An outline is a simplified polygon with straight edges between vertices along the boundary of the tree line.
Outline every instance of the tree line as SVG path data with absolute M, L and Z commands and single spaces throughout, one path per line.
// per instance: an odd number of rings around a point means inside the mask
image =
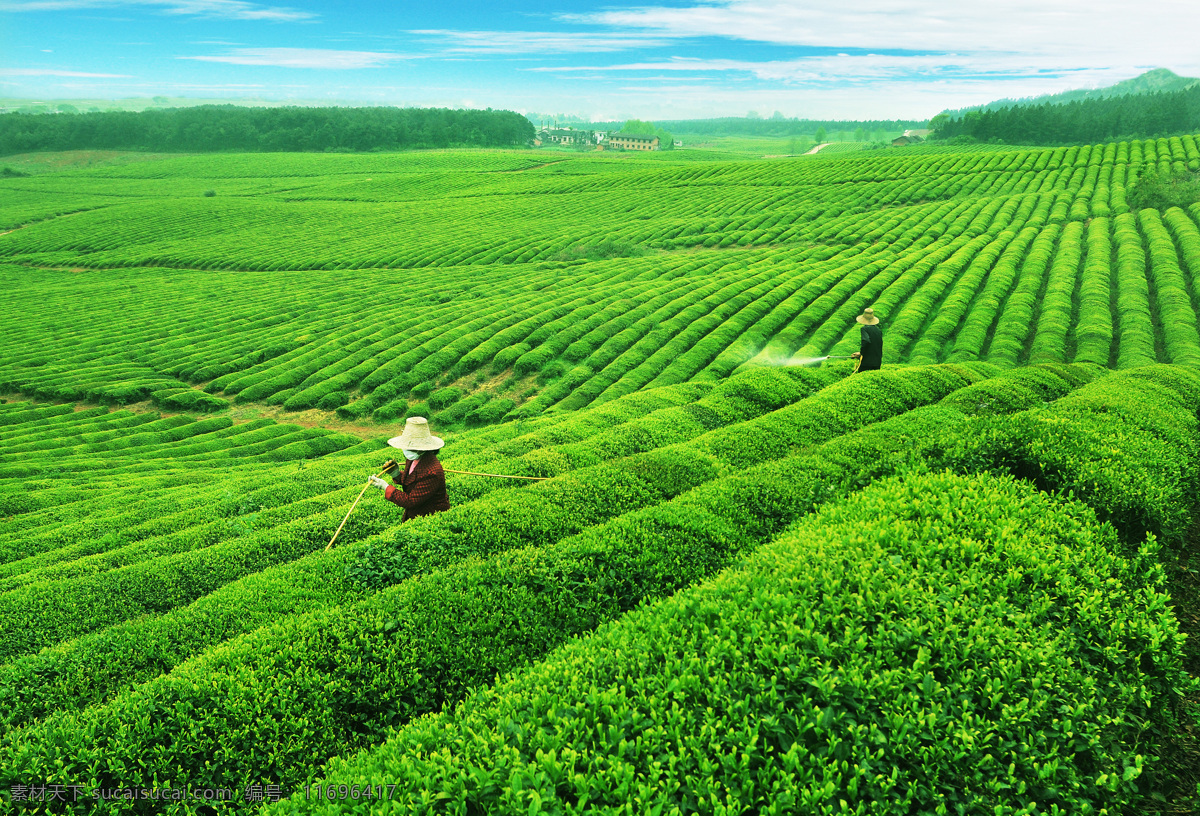
M 376 107 L 297 107 L 257 108 L 228 105 L 209 105 L 192 107 L 148 110 L 139 112 L 117 111 L 71 114 L 0 114 L 0 154 L 54 150 L 93 149 L 205 152 L 227 151 L 250 152 L 348 152 L 457 147 L 503 147 L 525 145 L 535 137 L 534 127 L 526 117 L 511 111 Z
M 927 120 L 824 120 L 773 118 L 758 119 L 752 118 L 726 117 L 709 119 L 660 121 L 656 125 L 677 134 L 742 135 L 776 137 L 811 135 L 820 129 L 824 132 L 888 132 L 924 128 Z
M 1200 129 L 1200 85 L 1180 91 L 1122 95 L 1114 98 L 1075 101 L 1064 104 L 1014 105 L 994 110 L 970 111 L 957 118 L 945 112 L 936 116 L 929 122 L 935 139 L 1016 144 L 1047 144 L 1094 143 L 1112 139 L 1157 137 Z

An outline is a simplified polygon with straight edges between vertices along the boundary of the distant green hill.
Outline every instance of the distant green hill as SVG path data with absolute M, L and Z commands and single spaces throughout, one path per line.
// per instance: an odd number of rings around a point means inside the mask
M 983 105 L 944 111 L 953 118 L 959 118 L 971 111 L 988 111 L 1019 106 L 1032 106 L 1046 104 L 1060 105 L 1078 101 L 1104 99 L 1130 95 L 1181 91 L 1200 83 L 1200 79 L 1179 76 L 1170 70 L 1161 68 L 1149 71 L 1136 77 L 1104 88 L 1072 90 L 1056 94 L 1016 99 L 1008 98 L 997 100 Z

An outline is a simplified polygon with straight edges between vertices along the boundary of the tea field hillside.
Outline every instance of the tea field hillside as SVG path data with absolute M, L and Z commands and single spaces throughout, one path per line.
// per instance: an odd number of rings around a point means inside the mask
M 1200 207 L 1131 210 L 1125 193 L 1147 168 L 1200 170 L 1200 144 L 1190 136 L 1066 148 L 918 147 L 760 160 L 690 149 L 653 154 L 465 150 L 398 154 L 36 155 L 0 158 L 0 321 L 0 814 L 625 813 L 1095 814 L 1188 813 L 1200 807 L 1200 327 Z M 449 473 L 451 510 L 400 525 L 397 509 L 369 490 L 330 549 L 327 544 L 409 416 L 420 416 L 448 441 L 441 458 L 450 470 L 537 477 L 534 483 Z M 884 319 L 884 369 L 852 375 L 849 360 L 801 363 L 858 349 L 857 315 L 869 305 Z
M 1153 362 L 1200 365 L 1196 312 L 1200 251 L 1197 208 L 1130 211 L 1125 191 L 1145 167 L 1200 169 L 1196 138 L 1178 138 L 1053 149 L 904 149 L 767 161 L 734 161 L 682 150 L 655 155 L 473 152 L 379 155 L 227 155 L 173 158 L 0 179 L 0 260 L 7 264 L 0 388 L 46 398 L 151 401 L 163 408 L 213 407 L 236 401 L 340 411 L 344 419 L 396 420 L 413 411 L 481 422 L 586 406 L 646 387 L 723 377 L 743 365 L 847 352 L 858 347 L 854 316 L 869 304 L 885 319 L 889 362 L 922 364 L 982 360 L 1006 366 L 1043 362 L 1088 362 L 1119 369 Z

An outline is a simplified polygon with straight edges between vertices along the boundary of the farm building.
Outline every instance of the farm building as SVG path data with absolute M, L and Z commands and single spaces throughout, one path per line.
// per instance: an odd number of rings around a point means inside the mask
M 893 146 L 905 146 L 903 145 L 922 143 L 932 131 L 925 129 L 918 129 L 916 130 L 907 130 L 899 137 L 893 140 Z
M 543 144 L 549 143 L 563 145 L 584 145 L 593 143 L 593 135 L 591 131 L 568 128 L 556 129 L 544 128 L 537 133 L 537 140 Z
M 610 133 L 607 142 L 610 147 L 629 150 L 659 150 L 659 139 L 655 136 L 618 133 Z

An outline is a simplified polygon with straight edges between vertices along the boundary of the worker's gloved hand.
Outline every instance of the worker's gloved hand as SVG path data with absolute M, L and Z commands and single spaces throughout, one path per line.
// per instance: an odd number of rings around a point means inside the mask
M 384 463 L 382 470 L 392 477 L 396 476 L 399 472 L 399 465 L 394 459 L 390 459 Z
M 853 359 L 857 359 L 861 357 L 861 353 L 859 352 L 855 352 L 850 355 Z
M 382 489 L 386 489 L 389 485 L 383 479 L 375 475 L 372 475 L 369 480 L 372 487 L 373 486 Z

